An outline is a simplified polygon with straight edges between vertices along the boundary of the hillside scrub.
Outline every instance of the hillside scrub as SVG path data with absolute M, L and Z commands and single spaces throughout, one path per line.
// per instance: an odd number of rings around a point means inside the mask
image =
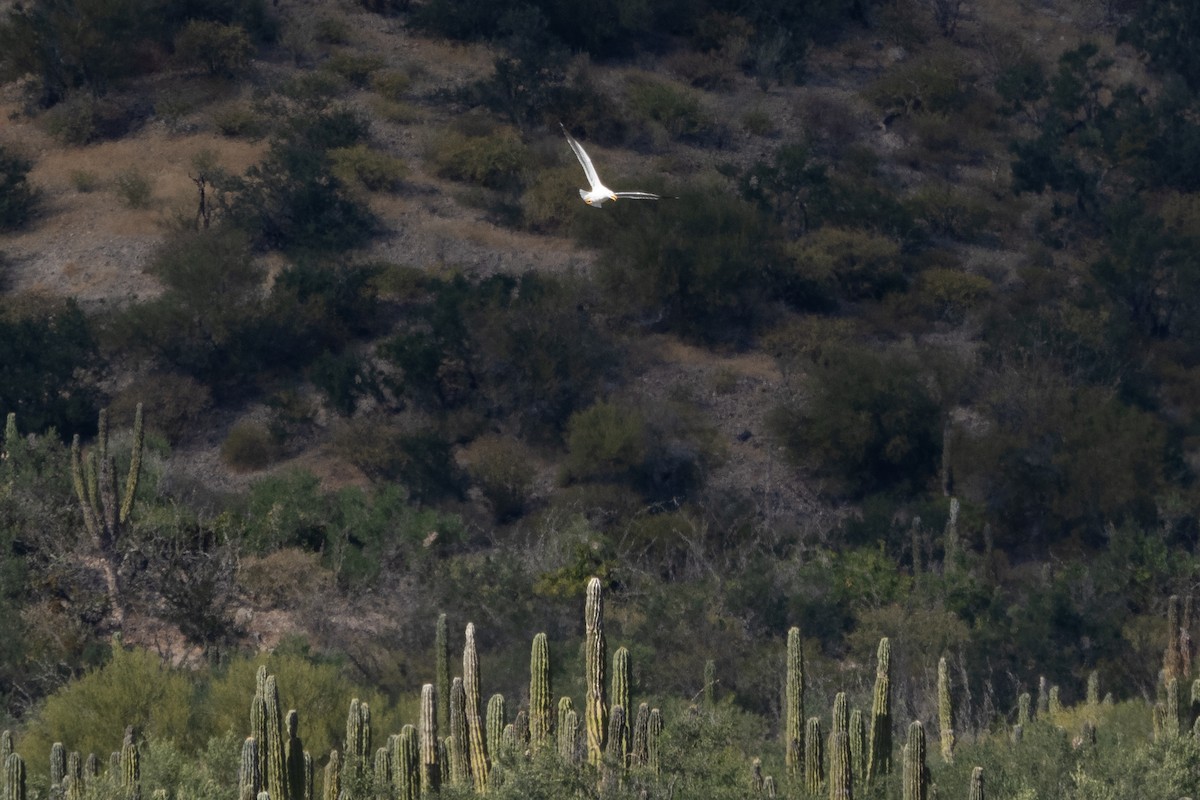
M 301 723 L 320 765 L 339 740 L 344 688 L 352 684 L 386 724 L 414 719 L 437 613 L 476 622 L 489 687 L 504 688 L 514 724 L 529 680 L 527 638 L 541 628 L 571 660 L 585 638 L 576 606 L 586 578 L 604 580 L 611 640 L 629 642 L 634 691 L 656 696 L 669 721 L 661 755 L 676 781 L 606 780 L 556 763 L 498 759 L 496 792 L 546 797 L 563 784 L 590 796 L 683 789 L 698 797 L 744 796 L 755 772 L 788 790 L 787 756 L 778 737 L 783 636 L 800 626 L 826 753 L 858 757 L 827 711 L 839 691 L 865 712 L 879 638 L 892 639 L 895 741 L 917 720 L 934 736 L 933 669 L 943 653 L 961 690 L 954 765 L 928 765 L 944 796 L 964 791 L 976 765 L 995 794 L 1089 798 L 1108 786 L 1195 794 L 1191 738 L 1155 742 L 1147 697 L 1167 705 L 1161 654 L 1168 645 L 1167 597 L 1188 592 L 1197 579 L 1197 340 L 1198 136 L 1192 11 L 1178 2 L 1129 9 L 1068 2 L 1021 20 L 983 0 L 955 21 L 942 3 L 807 2 L 616 4 L 402 2 L 327 10 L 315 20 L 249 3 L 188 4 L 159 14 L 138 2 L 39 1 L 12 8 L 0 26 L 0 65 L 33 157 L 0 159 L 0 209 L 10 208 L 0 326 L 0 416 L 13 412 L 0 461 L 0 700 L 15 729 L 38 744 L 27 756 L 38 794 L 47 749 L 104 671 L 132 670 L 147 689 L 170 684 L 166 721 L 142 720 L 147 792 L 175 780 L 205 797 L 231 794 L 257 649 L 269 649 L 283 690 L 326 694 Z M 194 671 L 175 674 L 137 650 L 111 656 L 112 613 L 71 480 L 69 437 L 93 449 L 98 409 L 110 403 L 116 432 L 144 402 L 146 463 L 118 552 L 132 642 L 153 642 Z M 660 202 L 585 208 L 558 121 L 606 154 L 604 175 L 669 196 Z M 1022 743 L 1009 742 L 1020 701 L 1042 678 L 1062 687 L 1057 718 L 1025 720 Z M 111 753 L 127 721 L 112 713 L 88 735 Z M 1099 711 L 1078 704 L 1093 670 L 1115 702 Z M 580 670 L 558 666 L 560 693 L 583 697 Z M 899 743 L 893 773 L 867 794 L 896 794 L 903 779 Z M 714 702 L 704 706 L 704 662 L 718 675 Z M 126 176 L 120 194 L 94 191 L 108 174 Z M 113 434 L 118 467 L 127 464 L 127 439 Z

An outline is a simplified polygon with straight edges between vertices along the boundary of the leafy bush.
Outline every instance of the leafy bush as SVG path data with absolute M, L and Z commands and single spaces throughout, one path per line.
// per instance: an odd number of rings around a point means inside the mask
M 273 459 L 276 444 L 267 428 L 261 423 L 242 421 L 233 426 L 221 446 L 221 456 L 223 461 L 237 472 L 258 471 L 269 465 Z
M 676 139 L 693 140 L 704 137 L 713 126 L 698 97 L 691 92 L 654 79 L 639 77 L 629 80 L 627 88 L 629 104 L 634 113 L 643 118 L 659 123 Z
M 490 507 L 497 522 L 506 522 L 521 516 L 526 510 L 533 491 L 533 481 L 536 475 L 532 453 L 518 441 L 494 435 L 485 435 L 472 442 L 462 453 L 471 481 L 477 486 Z
M 114 190 L 123 203 L 130 208 L 137 209 L 143 209 L 149 206 L 153 191 L 151 181 L 138 168 L 134 167 L 117 174 L 114 179 Z
M 492 189 L 510 189 L 518 186 L 529 157 L 527 149 L 514 129 L 502 126 L 485 133 L 466 133 L 451 131 L 438 136 L 431 146 L 431 158 L 438 175 L 455 180 L 473 182 Z
M 567 462 L 568 478 L 576 480 L 597 480 L 608 482 L 628 479 L 644 461 L 647 444 L 646 420 L 635 410 L 605 401 L 601 401 L 572 416 L 567 427 L 568 458 Z
M 780 437 L 792 459 L 834 479 L 833 488 L 854 496 L 894 487 L 918 491 L 933 476 L 940 462 L 942 439 L 942 411 L 924 380 L 918 363 L 900 353 L 878 353 L 860 346 L 846 346 L 827 353 L 811 372 L 807 396 L 802 405 L 777 409 L 771 422 L 772 431 Z
M 338 75 L 356 88 L 366 88 L 371 82 L 372 76 L 385 66 L 383 60 L 377 56 L 356 54 L 352 52 L 343 50 L 334 54 L 322 64 L 323 69 L 328 70 Z
M 461 499 L 466 489 L 465 476 L 452 455 L 451 442 L 437 431 L 414 423 L 407 424 L 367 418 L 355 418 L 346 422 L 336 433 L 335 452 L 376 481 L 402 484 L 414 501 L 431 502 L 450 498 Z
M 471 408 L 490 416 L 514 416 L 523 436 L 555 441 L 570 414 L 592 401 L 601 382 L 611 373 L 617 353 L 614 344 L 581 307 L 580 287 L 531 273 L 518 278 L 499 274 L 474 283 L 462 276 L 429 284 L 430 293 L 398 327 L 379 353 L 401 372 L 391 383 L 398 394 L 442 412 Z
M 806 280 L 835 286 L 838 295 L 852 302 L 880 298 L 888 293 L 902 289 L 906 280 L 900 246 L 889 238 L 867 232 L 831 227 L 824 227 L 801 240 L 794 250 L 796 268 Z
M 240 25 L 229 25 L 211 21 L 191 20 L 175 38 L 176 55 L 186 63 L 202 66 L 213 76 L 235 77 L 247 69 L 254 51 L 249 35 Z
M 907 298 L 918 312 L 931 319 L 944 321 L 953 324 L 961 324 L 971 312 L 979 310 L 993 293 L 993 284 L 985 277 L 958 270 L 937 267 L 925 270 L 918 275 Z
M 266 124 L 254 110 L 246 105 L 238 103 L 232 103 L 217 108 L 212 113 L 212 121 L 218 132 L 227 137 L 243 137 L 254 140 L 262 137 L 266 131 Z
M 115 749 L 126 726 L 133 725 L 142 733 L 192 746 L 200 744 L 194 737 L 194 692 L 186 675 L 163 667 L 158 655 L 145 650 L 116 646 L 108 663 L 64 687 L 46 700 L 45 705 L 22 739 L 22 749 L 28 752 L 49 752 L 52 742 L 63 742 L 69 749 L 84 752 L 107 753 Z M 89 720 L 87 725 L 79 725 L 81 719 Z
M 36 207 L 37 191 L 28 183 L 28 173 L 32 166 L 29 161 L 8 148 L 0 146 L 0 231 L 16 229 L 25 224 L 32 216 Z
M 26 431 L 41 432 L 53 426 L 63 436 L 94 431 L 95 409 L 100 399 L 95 368 L 101 361 L 90 322 L 73 301 L 31 309 L 0 308 L 0 337 L 0 413 L 15 413 Z
M 579 220 L 583 242 L 602 248 L 599 279 L 615 309 L 634 318 L 661 320 L 661 326 L 703 340 L 735 339 L 752 329 L 762 313 L 762 304 L 772 293 L 774 265 L 780 263 L 771 226 L 755 208 L 718 188 L 689 187 L 676 199 L 654 205 L 616 203 L 612 208 Z
M 369 190 L 376 191 L 392 191 L 396 189 L 407 174 L 407 169 L 401 160 L 370 149 L 365 145 L 359 144 L 351 147 L 334 149 L 328 152 L 333 163 L 332 173 L 347 185 L 359 184 Z
M 349 194 L 343 182 L 334 174 L 330 151 L 362 144 L 369 130 L 366 120 L 356 113 L 342 109 L 327 109 L 290 117 L 272 141 L 265 159 L 229 186 L 233 193 L 228 210 L 229 219 L 262 246 L 305 252 L 333 252 L 347 250 L 363 244 L 377 231 L 378 220 L 366 205 Z

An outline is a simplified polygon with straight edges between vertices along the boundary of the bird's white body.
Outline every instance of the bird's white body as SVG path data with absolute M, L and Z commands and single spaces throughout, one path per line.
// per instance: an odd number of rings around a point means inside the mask
M 615 192 L 605 186 L 599 178 L 595 168 L 590 158 L 580 143 L 571 136 L 560 123 L 561 127 L 569 145 L 583 167 L 590 186 L 590 190 L 579 189 L 580 197 L 589 205 L 599 207 L 609 200 L 615 201 L 623 198 L 645 200 L 658 200 L 662 197 L 653 193 L 635 191 Z

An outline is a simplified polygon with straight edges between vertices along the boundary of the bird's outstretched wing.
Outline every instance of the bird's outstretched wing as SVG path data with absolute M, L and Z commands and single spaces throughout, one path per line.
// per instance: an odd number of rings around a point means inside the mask
M 592 163 L 590 158 L 580 143 L 571 136 L 566 130 L 564 126 L 560 123 L 562 129 L 568 143 L 583 167 L 587 178 L 592 189 L 595 190 L 603 186 Z
M 616 198 L 648 200 L 658 200 L 663 199 L 663 196 L 647 192 L 631 191 L 624 192 L 615 192 L 614 194 Z

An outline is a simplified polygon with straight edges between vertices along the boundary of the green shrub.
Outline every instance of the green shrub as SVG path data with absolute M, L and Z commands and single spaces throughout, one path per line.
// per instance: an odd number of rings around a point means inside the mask
M 851 301 L 878 299 L 888 293 L 902 289 L 906 279 L 900 245 L 890 238 L 865 231 L 830 227 L 823 227 L 801 240 L 794 249 L 796 270 L 808 281 L 835 286 L 839 295 Z
M 21 308 L 14 302 L 0 308 L 0 409 L 16 413 L 21 427 L 29 432 L 41 432 L 52 426 L 62 435 L 95 431 L 95 409 L 101 398 L 94 369 L 101 361 L 91 322 L 74 302 L 63 303 L 49 302 L 29 308 Z
M 342 50 L 331 56 L 322 64 L 322 68 L 335 73 L 356 88 L 366 88 L 371 82 L 372 76 L 384 67 L 384 61 L 378 56 L 357 54 L 347 50 Z
M 28 182 L 28 174 L 32 166 L 31 162 L 5 147 L 0 146 L 0 231 L 16 229 L 24 225 L 32 216 L 36 208 L 37 192 Z
M 392 191 L 396 189 L 407 174 L 407 168 L 401 160 L 359 144 L 348 148 L 338 148 L 330 151 L 329 155 L 333 163 L 332 173 L 348 185 L 359 184 L 370 191 Z
M 226 465 L 239 472 L 262 470 L 273 461 L 276 444 L 269 430 L 261 423 L 242 421 L 234 424 L 221 446 L 221 457 Z
M 143 734 L 177 742 L 186 747 L 195 747 L 203 742 L 196 737 L 194 691 L 186 674 L 166 668 L 157 654 L 141 649 L 126 649 L 119 646 L 113 648 L 112 657 L 105 665 L 68 684 L 49 697 L 22 739 L 21 749 L 29 753 L 49 753 L 52 742 L 61 741 L 72 751 L 106 753 L 117 749 L 126 726 L 133 725 Z
M 780 437 L 792 459 L 834 479 L 831 488 L 853 495 L 900 487 L 916 490 L 924 486 L 938 468 L 942 442 L 942 414 L 939 404 L 924 380 L 919 362 L 903 353 L 875 352 L 859 345 L 833 349 L 811 371 L 806 403 L 799 407 L 781 407 L 775 411 L 769 427 Z
M 412 83 L 412 78 L 408 72 L 398 70 L 374 71 L 371 77 L 371 88 L 383 99 L 394 102 L 402 100 L 409 91 Z
M 439 176 L 455 180 L 471 182 L 493 189 L 508 189 L 518 185 L 529 158 L 529 154 L 518 133 L 512 128 L 501 126 L 489 132 L 475 135 L 449 131 L 438 136 L 431 146 L 431 159 Z
M 255 49 L 244 27 L 203 20 L 191 20 L 177 35 L 175 41 L 176 55 L 185 63 L 202 66 L 213 76 L 232 77 L 242 73 L 248 68 Z
M 71 182 L 77 192 L 84 193 L 89 193 L 97 190 L 101 183 L 99 177 L 96 173 L 86 170 L 76 170 L 71 172 L 70 177 Z
M 663 327 L 705 341 L 735 340 L 753 329 L 761 317 L 764 301 L 771 296 L 778 272 L 771 268 L 782 261 L 770 223 L 757 209 L 720 188 L 689 187 L 676 199 L 653 205 L 615 203 L 603 213 L 578 218 L 580 238 L 587 244 L 601 248 L 599 279 L 614 310 L 640 319 L 657 318 Z
M 962 111 L 974 97 L 976 77 L 969 65 L 956 55 L 947 53 L 934 53 L 926 57 L 916 59 L 886 71 L 865 93 L 876 106 L 885 111 L 900 111 L 918 114 L 944 114 Z
M 266 132 L 266 124 L 257 112 L 248 105 L 241 103 L 231 103 L 219 107 L 212 112 L 212 121 L 218 132 L 227 137 L 242 137 L 253 140 L 261 138 Z
M 638 117 L 660 123 L 672 137 L 685 140 L 701 138 L 710 132 L 714 124 L 704 109 L 699 98 L 692 92 L 655 79 L 637 77 L 628 81 L 627 92 L 629 106 Z
M 114 178 L 114 190 L 123 203 L 130 208 L 137 209 L 144 209 L 149 207 L 153 192 L 151 180 L 137 168 L 133 167 L 117 174 Z
M 970 313 L 979 310 L 993 294 L 993 284 L 985 277 L 954 269 L 932 268 L 923 271 L 918 275 L 909 294 L 911 301 L 919 312 L 931 319 L 944 321 L 954 324 L 961 324 Z
M 533 483 L 536 473 L 532 452 L 517 440 L 493 435 L 485 435 L 474 441 L 464 450 L 463 456 L 468 474 L 491 508 L 493 515 L 498 522 L 507 522 L 520 516 L 526 511 L 533 492 Z
M 355 418 L 345 422 L 335 433 L 335 452 L 362 471 L 373 480 L 388 483 L 397 482 L 404 486 L 415 501 L 428 502 L 449 498 L 461 499 L 466 489 L 465 476 L 453 457 L 450 442 L 436 430 L 414 423 L 407 424 L 367 418 Z
M 904 201 L 906 207 L 910 209 L 915 219 L 926 227 L 932 235 L 950 237 L 971 242 L 983 233 L 990 219 L 989 209 L 977 198 L 963 191 L 947 185 L 928 185 L 920 189 Z
M 567 478 L 573 480 L 588 480 L 606 482 L 627 480 L 642 464 L 646 456 L 647 438 L 646 420 L 636 410 L 606 401 L 601 401 L 573 415 L 567 425 Z

